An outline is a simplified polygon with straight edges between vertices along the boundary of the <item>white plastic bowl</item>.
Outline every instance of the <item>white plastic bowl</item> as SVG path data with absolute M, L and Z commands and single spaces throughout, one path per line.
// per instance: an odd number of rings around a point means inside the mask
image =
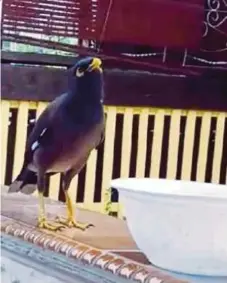
M 119 191 L 120 199 L 123 203 L 129 229 L 134 239 L 138 246 L 145 254 L 152 264 L 167 270 L 197 275 L 218 276 L 227 276 L 227 186 L 204 183 L 145 178 L 143 179 L 130 178 L 128 179 L 116 179 L 111 182 L 111 186 Z

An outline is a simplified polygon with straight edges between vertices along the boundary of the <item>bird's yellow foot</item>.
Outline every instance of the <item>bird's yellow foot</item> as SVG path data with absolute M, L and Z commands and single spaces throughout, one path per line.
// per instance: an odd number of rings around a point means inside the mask
M 63 229 L 61 228 L 65 228 L 65 226 L 63 225 L 58 224 L 54 224 L 47 222 L 48 221 L 44 218 L 40 218 L 42 219 L 38 219 L 38 227 L 41 228 L 46 229 L 52 231 L 57 231 Z
M 68 227 L 73 228 L 71 227 L 77 228 L 84 231 L 85 230 L 90 227 L 94 226 L 93 224 L 85 223 L 81 223 L 76 221 L 72 218 L 69 218 L 65 219 L 61 217 L 57 217 L 56 220 L 57 222 L 62 224 Z

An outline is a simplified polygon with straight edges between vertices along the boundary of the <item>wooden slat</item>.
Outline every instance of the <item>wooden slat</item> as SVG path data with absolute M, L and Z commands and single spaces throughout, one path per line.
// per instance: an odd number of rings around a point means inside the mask
M 123 124 L 122 139 L 121 158 L 121 163 L 120 174 L 121 178 L 125 178 L 129 177 L 131 151 L 132 141 L 132 132 L 133 120 L 134 108 L 124 108 L 124 113 L 123 111 L 124 117 Z M 118 203 L 118 216 L 119 218 L 123 218 L 124 214 L 123 207 L 121 203 Z M 111 210 L 112 208 L 112 203 L 111 205 Z M 118 107 L 117 110 L 118 112 Z
M 208 150 L 209 138 L 211 123 L 211 112 L 205 112 L 202 118 L 201 132 L 200 135 L 200 140 L 198 157 L 197 168 L 196 180 L 199 181 L 204 182 L 205 180 L 206 169 L 207 159 Z
M 160 167 L 161 158 L 162 144 L 163 135 L 164 127 L 164 121 L 165 111 L 163 110 L 158 110 L 155 116 L 154 131 L 153 142 L 152 151 L 151 162 L 150 177 L 159 177 Z
M 4 184 L 5 180 L 6 169 L 7 153 L 8 132 L 9 126 L 9 119 L 10 109 L 10 105 L 8 101 L 1 101 L 1 135 L 0 133 L 1 139 L 1 184 Z
M 143 177 L 146 159 L 146 151 L 148 118 L 151 111 L 155 112 L 155 119 L 150 176 L 155 177 L 159 177 L 163 133 L 164 127 L 164 117 L 168 114 L 172 115 L 170 127 L 169 148 L 168 156 L 167 173 L 167 178 L 175 178 L 176 174 L 177 156 L 179 141 L 180 119 L 181 115 L 187 114 L 184 145 L 182 170 L 181 179 L 190 179 L 195 130 L 195 123 L 197 115 L 202 117 L 202 123 L 197 172 L 197 178 L 199 181 L 204 180 L 205 174 L 211 117 L 213 116 L 217 117 L 217 121 L 214 151 L 214 156 L 212 174 L 212 182 L 219 183 L 220 169 L 222 154 L 226 113 L 206 112 L 201 112 L 190 111 L 186 113 L 180 110 L 164 110 L 151 108 L 127 107 L 113 107 L 105 106 L 105 110 L 107 114 L 106 127 L 106 139 L 104 145 L 103 176 L 102 185 L 102 203 L 93 203 L 96 165 L 97 159 L 97 151 L 92 152 L 87 164 L 87 169 L 85 183 L 85 196 L 84 203 L 79 203 L 77 207 L 82 207 L 90 210 L 104 212 L 105 199 L 106 189 L 108 189 L 112 176 L 116 119 L 116 113 L 124 114 L 122 147 L 121 170 L 121 177 L 128 177 L 129 173 L 131 146 L 131 141 L 133 116 L 135 113 L 140 115 L 139 120 L 138 147 L 138 151 L 136 169 L 136 177 Z M 37 118 L 48 104 L 46 102 L 12 102 L 3 100 L 0 105 L 7 105 L 7 107 L 2 107 L 1 136 L 2 144 L 1 148 L 2 156 L 2 164 L 6 163 L 6 152 L 8 129 L 8 120 L 9 110 L 12 103 L 14 108 L 18 108 L 18 113 L 15 149 L 15 157 L 13 167 L 14 178 L 19 173 L 23 160 L 27 130 L 28 109 L 37 109 Z M 58 199 L 60 183 L 60 173 L 58 175 L 51 177 L 49 197 L 55 200 Z M 110 211 L 117 212 L 120 219 L 124 216 L 123 208 L 121 203 L 114 203 L 110 205 Z M 69 191 L 72 198 L 75 202 L 77 193 L 78 175 L 72 181 Z M 2 176 L 5 175 L 5 167 L 3 165 Z M 3 155 L 5 151 L 5 158 Z
M 226 169 L 226 177 L 225 184 L 227 184 L 227 166 Z
M 1 59 L 3 63 L 14 63 L 27 64 L 48 65 L 66 66 L 70 66 L 74 64 L 76 60 L 75 57 L 71 57 L 58 55 L 58 56 L 50 54 L 42 54 L 32 53 L 16 52 L 2 51 L 2 54 Z
M 191 178 L 192 163 L 193 151 L 194 142 L 195 134 L 196 113 L 195 111 L 194 111 L 189 111 L 187 115 L 186 125 L 185 130 L 184 144 L 183 155 L 182 165 L 181 178 L 183 180 L 190 180 Z
M 176 179 L 177 169 L 178 155 L 179 147 L 180 129 L 181 111 L 179 110 L 173 110 L 171 117 L 170 129 L 169 140 L 168 156 L 167 167 L 167 178 L 170 179 Z
M 116 107 L 108 107 L 107 111 L 106 126 L 105 137 L 104 148 L 103 167 L 102 178 L 101 197 L 101 201 L 103 205 L 103 212 L 105 212 L 105 203 L 107 194 L 107 190 L 110 186 L 110 182 L 112 177 L 114 146 L 115 127 L 116 125 Z
M 58 200 L 59 196 L 60 182 L 60 174 L 57 174 L 55 175 L 51 177 L 50 176 L 49 192 L 49 198 L 51 198 L 53 200 Z
M 38 102 L 37 108 L 36 111 L 36 120 L 37 120 L 46 107 L 48 103 L 44 102 Z M 38 196 L 38 190 L 36 190 L 33 194 L 34 196 Z
M 215 140 L 213 161 L 212 172 L 212 177 L 211 181 L 214 183 L 219 183 L 220 179 L 221 163 L 222 156 L 223 152 L 224 131 L 225 123 L 225 113 L 220 113 L 217 119 L 216 129 L 215 134 Z
M 104 76 L 106 84 L 105 90 L 106 94 L 105 99 L 105 104 L 109 105 L 120 106 L 124 105 L 136 107 L 140 106 L 149 107 L 151 106 L 160 108 L 185 109 L 199 109 L 204 110 L 208 109 L 216 111 L 222 111 L 226 112 L 227 105 L 226 94 L 226 90 L 222 86 L 221 79 L 214 82 L 205 78 L 201 85 L 201 78 L 187 78 L 163 76 L 159 76 L 155 75 L 150 72 L 142 72 L 138 70 L 128 72 L 124 70 L 108 70 L 105 66 Z M 64 69 L 41 67 L 13 66 L 8 64 L 2 64 L 2 98 L 9 100 L 49 101 L 67 90 L 67 71 Z M 193 82 L 195 85 L 199 83 L 200 87 L 188 88 L 188 84 L 193 86 Z M 147 95 L 155 88 L 155 95 Z M 209 99 L 204 99 L 205 92 Z M 185 97 L 190 97 L 193 96 L 193 99 L 185 99 Z M 116 61 L 112 66 L 117 62 L 119 67 L 119 61 Z M 211 82 L 212 87 L 209 87 Z
M 94 150 L 92 151 L 87 163 L 85 179 L 85 189 L 84 202 L 86 205 L 90 205 L 94 202 L 95 184 L 96 171 L 97 155 L 97 150 Z
M 28 118 L 29 103 L 27 101 L 23 101 L 19 103 L 17 119 L 16 128 L 15 151 L 14 155 L 13 174 L 13 179 L 18 175 L 20 171 L 23 164 L 25 148 L 26 140 L 27 136 Z
M 47 106 L 49 104 L 45 102 L 38 102 L 36 114 L 36 119 L 38 119 L 41 114 Z
M 124 119 L 123 124 L 122 139 L 121 158 L 121 170 L 120 175 L 122 178 L 126 178 L 129 177 L 130 159 L 131 155 L 132 135 L 133 112 L 133 109 L 131 108 L 126 108 L 124 112 Z
M 149 115 L 148 114 L 148 108 L 143 108 L 139 117 L 139 121 L 138 140 L 137 158 L 136 167 L 136 177 L 141 178 L 145 176 L 146 155 L 147 147 L 147 137 L 148 119 Z
M 111 212 L 116 213 L 117 213 L 117 217 L 121 219 L 124 219 L 126 215 L 124 209 L 124 207 L 120 206 L 119 207 L 119 203 L 115 202 L 111 204 Z M 120 210 L 123 210 L 123 212 L 122 214 Z

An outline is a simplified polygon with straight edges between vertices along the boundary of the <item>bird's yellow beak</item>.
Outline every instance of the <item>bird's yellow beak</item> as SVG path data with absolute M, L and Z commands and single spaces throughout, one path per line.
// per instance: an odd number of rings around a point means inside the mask
M 98 58 L 93 58 L 92 63 L 89 65 L 88 70 L 89 71 L 98 70 L 101 74 L 103 71 L 101 67 L 102 61 Z

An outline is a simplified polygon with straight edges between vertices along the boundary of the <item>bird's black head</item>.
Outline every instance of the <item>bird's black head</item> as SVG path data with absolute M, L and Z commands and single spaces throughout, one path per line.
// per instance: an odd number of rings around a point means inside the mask
M 75 84 L 73 88 L 80 97 L 82 99 L 89 99 L 90 101 L 94 99 L 100 100 L 99 101 L 103 99 L 103 71 L 101 66 L 102 62 L 99 58 L 95 57 L 87 57 L 78 61 L 72 68 L 72 70 L 73 80 Z
M 74 75 L 79 79 L 85 78 L 89 76 L 89 74 L 94 75 L 94 73 L 101 75 L 103 71 L 101 65 L 102 65 L 102 61 L 98 58 L 94 57 L 87 57 L 80 60 L 74 65 L 73 70 Z

